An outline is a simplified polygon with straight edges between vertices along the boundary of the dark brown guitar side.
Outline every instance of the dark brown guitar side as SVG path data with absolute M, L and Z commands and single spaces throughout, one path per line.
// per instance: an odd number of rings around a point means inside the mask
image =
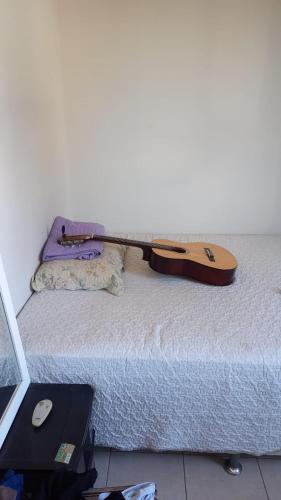
M 143 260 L 147 261 L 152 269 L 160 273 L 183 276 L 206 283 L 213 285 L 224 286 L 232 283 L 237 266 L 237 262 L 234 256 L 227 250 L 215 244 L 202 242 L 194 243 L 187 243 L 165 240 L 154 240 L 151 242 L 146 242 L 128 239 L 96 235 L 66 235 L 62 228 L 62 237 L 58 239 L 58 243 L 65 246 L 74 245 L 80 245 L 90 240 L 94 240 L 141 248 L 143 252 Z

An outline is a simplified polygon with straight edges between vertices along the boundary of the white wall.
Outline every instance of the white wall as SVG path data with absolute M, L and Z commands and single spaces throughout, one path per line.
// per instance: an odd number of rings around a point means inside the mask
M 0 245 L 15 307 L 18 311 L 30 294 L 29 281 L 38 260 L 38 254 L 54 216 L 61 213 L 74 218 L 103 221 L 109 231 L 280 232 L 281 195 L 281 152 L 280 141 L 281 119 L 281 2 L 277 0 L 23 0 L 0 0 L 0 208 L 1 218 Z
M 31 276 L 38 262 L 39 251 L 45 239 L 53 217 L 59 213 L 68 213 L 67 196 L 67 174 L 65 170 L 65 144 L 62 109 L 62 94 L 59 61 L 56 5 L 50 0 L 0 0 L 0 212 L 1 216 L 0 247 L 16 312 L 20 309 L 30 294 L 29 284 Z
M 97 220 L 104 222 L 109 230 L 220 232 L 280 232 L 281 195 L 281 152 L 280 147 L 281 101 L 281 1 L 274 0 L 59 0 L 66 121 L 69 146 L 73 207 L 75 219 Z

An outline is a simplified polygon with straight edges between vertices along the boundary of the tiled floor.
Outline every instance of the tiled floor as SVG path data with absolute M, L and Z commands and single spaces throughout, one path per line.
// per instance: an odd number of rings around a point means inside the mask
M 95 487 L 135 484 L 139 482 L 153 481 L 157 484 L 159 500 L 281 500 L 281 458 L 266 459 L 242 458 L 243 471 L 241 476 L 233 477 L 224 472 L 222 459 L 215 456 L 205 456 L 167 453 L 123 452 L 106 449 L 97 449 L 96 456 L 96 467 L 98 471 L 98 477 Z

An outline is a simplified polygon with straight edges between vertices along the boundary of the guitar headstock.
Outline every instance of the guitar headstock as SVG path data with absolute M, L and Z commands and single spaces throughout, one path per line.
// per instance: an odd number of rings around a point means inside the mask
M 58 244 L 62 245 L 63 246 L 68 246 L 72 247 L 75 246 L 79 246 L 84 243 L 85 243 L 86 240 L 84 239 L 70 239 L 69 235 L 64 238 L 62 238 L 62 237 L 57 240 Z
M 79 246 L 92 238 L 93 235 L 73 235 L 73 236 L 65 234 L 65 227 L 63 224 L 62 229 L 62 235 L 59 239 L 58 237 L 57 243 L 63 246 Z

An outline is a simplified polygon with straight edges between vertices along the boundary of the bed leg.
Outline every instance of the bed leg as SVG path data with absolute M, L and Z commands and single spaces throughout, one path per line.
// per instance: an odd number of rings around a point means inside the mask
M 236 476 L 240 475 L 242 471 L 242 466 L 240 462 L 240 455 L 236 454 L 233 455 L 232 455 L 227 459 L 225 459 L 224 466 L 225 471 L 230 474 Z

